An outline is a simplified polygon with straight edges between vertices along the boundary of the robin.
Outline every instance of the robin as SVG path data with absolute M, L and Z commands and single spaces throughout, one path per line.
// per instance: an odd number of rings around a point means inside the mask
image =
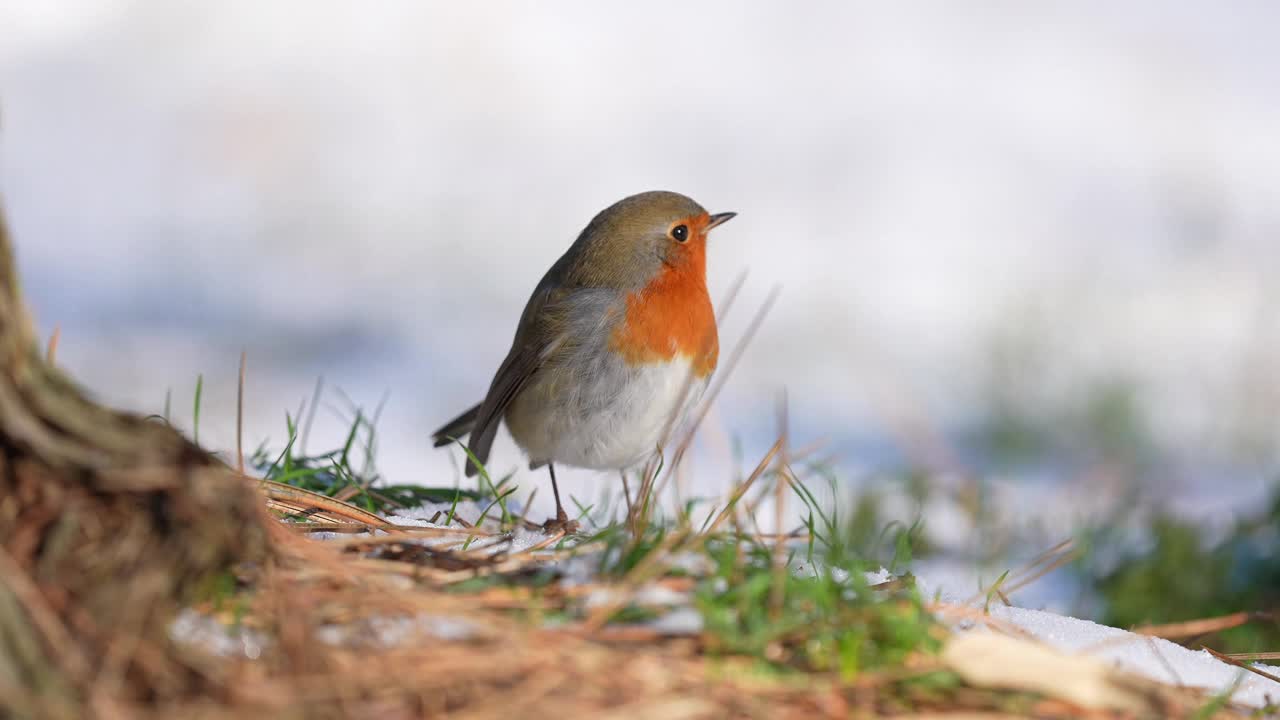
M 708 232 L 737 215 L 732 212 L 711 214 L 687 196 L 672 192 L 654 191 L 626 197 L 597 214 L 536 286 L 519 321 L 510 350 L 496 372 L 485 399 L 432 434 L 436 448 L 469 435 L 466 476 L 474 476 L 486 462 L 500 422 L 504 419 L 513 438 L 528 456 L 530 469 L 548 467 L 556 503 L 556 519 L 546 527 L 572 528 L 559 497 L 554 468 L 556 463 L 589 469 L 624 471 L 650 458 L 698 400 L 717 364 L 719 350 L 715 316 L 705 282 L 706 245 Z

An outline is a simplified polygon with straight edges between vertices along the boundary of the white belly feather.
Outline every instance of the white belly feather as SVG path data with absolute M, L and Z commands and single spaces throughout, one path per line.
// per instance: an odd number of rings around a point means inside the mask
M 693 377 L 689 360 L 678 355 L 671 363 L 630 367 L 617 358 L 598 364 L 584 383 L 570 384 L 557 372 L 536 379 L 513 401 L 505 417 L 513 438 L 527 453 L 533 466 L 550 463 L 600 470 L 616 470 L 630 467 L 653 457 L 660 443 L 670 439 L 700 398 L 707 385 L 707 378 Z M 537 408 L 552 408 L 540 413 Z

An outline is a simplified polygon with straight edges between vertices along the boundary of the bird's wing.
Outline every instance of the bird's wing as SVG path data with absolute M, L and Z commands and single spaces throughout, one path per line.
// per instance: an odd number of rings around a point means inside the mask
M 495 375 L 485 399 L 479 407 L 468 444 L 471 454 L 482 464 L 487 461 L 492 444 L 505 410 L 543 364 L 547 357 L 556 351 L 565 340 L 564 325 L 556 320 L 560 314 L 557 309 L 565 292 L 552 287 L 539 287 L 527 304 L 511 348 Z M 475 475 L 479 469 L 473 460 L 466 464 L 467 477 Z

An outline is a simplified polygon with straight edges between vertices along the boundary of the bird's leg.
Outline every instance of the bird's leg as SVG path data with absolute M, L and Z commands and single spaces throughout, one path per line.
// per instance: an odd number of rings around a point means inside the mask
M 547 466 L 549 471 L 556 507 L 556 522 L 560 524 L 567 522 L 567 514 L 563 508 L 559 492 L 553 464 L 549 462 Z
M 561 530 L 566 533 L 572 533 L 577 531 L 578 527 L 577 523 L 569 520 L 568 516 L 562 505 L 554 470 L 554 466 L 551 462 L 547 464 L 551 479 L 552 487 L 556 505 L 556 516 L 554 520 L 548 520 L 544 525 L 544 529 L 549 530 Z

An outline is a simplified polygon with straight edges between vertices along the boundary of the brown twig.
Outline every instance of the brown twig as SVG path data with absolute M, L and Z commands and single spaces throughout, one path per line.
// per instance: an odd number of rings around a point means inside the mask
M 728 502 L 708 528 L 702 533 L 703 537 L 709 536 L 715 533 L 731 513 L 741 498 L 770 465 L 784 443 L 784 438 L 779 438 L 757 465 L 751 474 L 736 489 Z
M 1142 626 L 1132 629 L 1133 633 L 1170 639 L 1200 636 L 1241 626 L 1254 619 L 1251 613 L 1243 611 L 1222 616 L 1168 624 Z
M 1280 652 L 1261 652 L 1257 653 L 1232 653 L 1226 654 L 1231 658 L 1242 661 L 1259 661 L 1280 660 Z
M 245 464 L 243 448 L 243 423 L 244 395 L 246 375 L 247 352 L 242 350 L 240 357 L 237 390 L 236 423 L 236 436 L 237 470 L 240 475 L 245 475 Z
M 267 497 L 273 507 L 295 513 L 311 513 L 318 510 L 346 519 L 380 528 L 390 526 L 390 522 L 373 513 L 324 495 L 271 480 L 255 480 L 261 490 Z
M 994 589 L 1007 595 L 1024 588 L 1074 559 L 1073 539 L 1067 539 L 1046 550 L 1016 571 L 1004 577 L 1002 582 Z M 969 598 L 965 604 L 973 604 L 987 596 L 994 588 L 989 588 Z
M 680 462 L 691 443 L 698 428 L 706 416 L 711 405 L 721 392 L 747 348 L 780 295 L 781 287 L 775 285 L 769 293 L 731 353 L 722 370 L 717 373 L 714 381 L 699 408 L 695 411 L 683 438 L 677 447 L 671 463 L 666 470 L 661 484 L 656 487 L 655 492 L 659 494 L 672 477 L 675 466 Z
M 779 431 L 779 468 L 774 482 L 775 522 L 775 531 L 781 532 L 785 522 L 786 495 L 789 484 L 786 475 L 789 459 L 788 455 L 789 431 L 786 394 L 784 390 L 779 399 L 778 417 Z M 786 543 L 780 541 L 773 544 L 772 552 L 773 574 L 770 592 L 770 611 L 775 619 L 780 615 L 785 599 L 786 578 L 788 570 L 786 560 Z
M 56 364 L 56 358 L 60 337 L 60 326 L 55 326 L 49 339 L 46 352 L 46 361 L 48 365 L 53 366 Z
M 691 368 L 685 377 L 677 403 L 665 421 L 657 451 L 657 457 L 645 466 L 635 502 L 637 517 L 627 522 L 635 535 L 639 530 L 641 518 L 637 515 L 648 510 L 656 493 L 657 474 L 664 466 L 663 451 L 682 418 L 679 414 L 693 388 L 696 378 Z M 721 305 L 716 322 L 702 338 L 699 348 L 702 354 L 710 352 L 717 343 L 717 327 L 722 325 L 746 280 L 747 273 L 744 269 L 731 284 Z M 664 478 L 671 479 L 675 467 L 683 456 L 683 447 L 688 445 L 686 440 L 673 457 L 672 465 L 666 465 Z M 705 413 L 705 409 L 691 425 L 687 435 L 690 440 Z M 704 408 L 709 405 L 709 398 L 701 403 Z
M 1280 683 L 1280 676 L 1267 672 L 1253 666 L 1237 660 L 1226 654 L 1225 654 L 1204 646 L 1204 650 L 1216 658 L 1231 665 L 1238 667 L 1277 683 Z

